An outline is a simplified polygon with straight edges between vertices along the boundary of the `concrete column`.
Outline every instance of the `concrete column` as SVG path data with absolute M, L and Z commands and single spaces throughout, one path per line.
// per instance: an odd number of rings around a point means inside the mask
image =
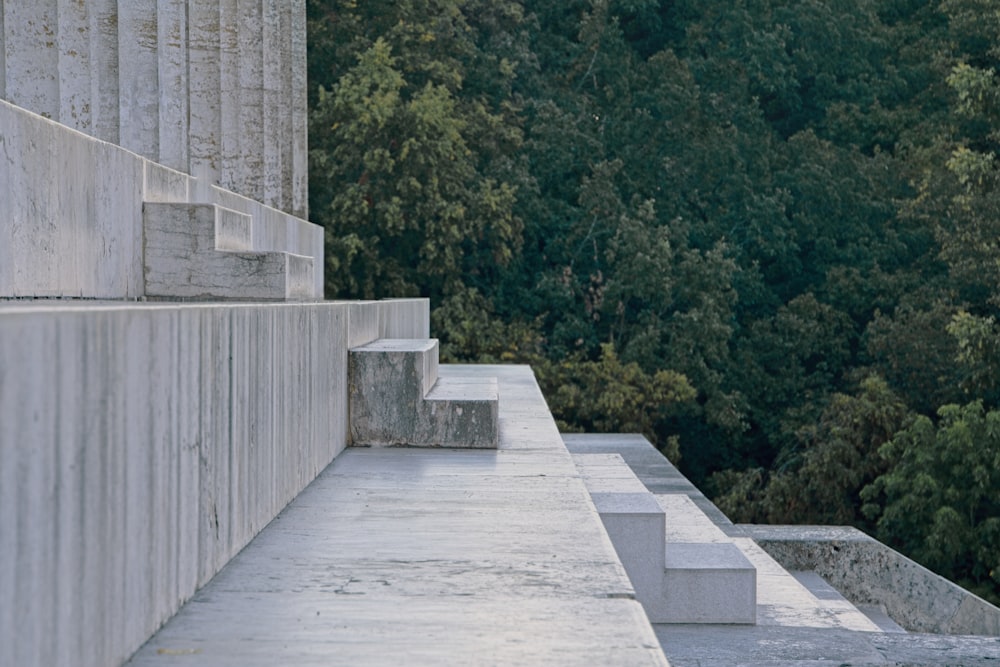
M 157 0 L 123 0 L 118 7 L 118 18 L 120 145 L 149 159 L 159 160 L 159 119 L 160 88 L 157 43 L 158 37 Z
M 119 97 L 118 58 L 118 13 L 117 0 L 90 0 L 89 24 L 90 50 L 91 120 L 91 133 L 99 139 L 117 144 L 120 140 L 119 133 L 120 104 Z
M 60 109 L 57 120 L 63 124 L 88 134 L 92 134 L 92 92 L 90 83 L 91 57 L 89 29 L 89 6 L 76 0 L 57 0 L 58 26 L 58 63 L 57 70 Z
M 288 203 L 284 190 L 284 180 L 289 167 L 284 150 L 291 133 L 290 123 L 291 119 L 289 97 L 285 93 L 284 83 L 290 76 L 291 41 L 289 32 L 290 8 L 287 2 L 276 0 L 263 0 L 263 31 L 262 38 L 264 59 L 263 64 L 263 121 L 264 203 L 279 209 L 287 209 Z
M 292 0 L 291 31 L 292 41 L 291 45 L 292 53 L 291 71 L 289 75 L 291 86 L 290 104 L 292 111 L 292 136 L 291 140 L 292 152 L 291 164 L 286 167 L 291 175 L 292 183 L 291 204 L 288 212 L 301 218 L 308 219 L 308 142 L 307 119 L 306 10 L 305 0 Z
M 263 62 L 264 58 L 263 43 L 263 0 L 239 0 L 239 99 L 240 105 L 241 159 L 233 189 L 237 192 L 258 201 L 264 201 L 263 174 L 263 115 L 264 81 Z
M 221 157 L 220 186 L 240 193 L 238 176 L 242 159 L 241 147 L 243 136 L 241 131 L 240 74 L 240 56 L 239 39 L 240 29 L 239 0 L 218 0 L 219 9 L 220 71 L 220 152 Z
M 187 172 L 189 167 L 188 154 L 189 121 L 188 54 L 188 13 L 187 0 L 157 0 L 157 30 L 159 97 L 159 156 L 157 161 L 178 171 Z
M 220 6 L 218 0 L 190 0 L 188 12 L 190 121 L 189 152 L 190 173 L 200 178 L 204 178 L 215 184 L 220 183 L 221 167 L 221 75 Z
M 58 119 L 60 109 L 58 69 L 58 11 L 57 0 L 38 0 L 31 2 L 10 2 L 4 2 L 5 52 L 5 63 L 8 75 L 5 88 L 6 98 L 10 102 L 51 119 Z

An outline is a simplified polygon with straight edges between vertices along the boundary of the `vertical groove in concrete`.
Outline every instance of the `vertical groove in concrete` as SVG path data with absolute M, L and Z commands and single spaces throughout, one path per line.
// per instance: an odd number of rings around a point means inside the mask
M 0 99 L 6 99 L 6 79 L 7 75 L 6 68 L 6 36 L 4 15 L 5 13 L 5 0 L 0 0 Z
M 308 219 L 308 138 L 307 115 L 307 74 L 306 59 L 307 55 L 306 4 L 304 0 L 298 0 L 292 3 L 291 24 L 291 71 L 289 75 L 291 85 L 290 104 L 292 111 L 291 143 L 292 153 L 289 169 L 292 181 L 292 188 L 289 212 L 303 219 Z
M 159 114 L 160 90 L 157 41 L 158 37 L 157 0 L 129 0 L 118 4 L 118 18 L 120 141 L 121 146 L 146 158 L 156 161 L 159 154 Z
M 262 0 L 239 0 L 239 105 L 239 130 L 241 134 L 241 157 L 236 176 L 235 191 L 258 201 L 264 201 L 263 174 L 263 151 L 264 65 Z
M 182 172 L 188 172 L 189 107 L 188 66 L 188 11 L 187 0 L 157 0 L 157 39 L 159 95 L 158 105 L 159 113 L 158 162 Z
M 118 65 L 118 15 L 117 0 L 91 0 L 89 16 L 88 32 L 90 39 L 90 73 L 92 134 L 99 139 L 118 144 L 120 139 L 119 124 L 120 112 Z
M 189 49 L 190 131 L 189 144 L 190 174 L 219 184 L 221 171 L 220 151 L 221 147 L 221 80 L 220 4 L 217 0 L 190 0 L 188 21 Z
M 57 0 L 37 0 L 33 2 L 5 2 L 5 65 L 9 74 L 6 81 L 6 98 L 11 102 L 51 119 L 57 120 L 60 111 L 58 68 L 58 15 Z
M 238 0 L 218 0 L 220 16 L 219 24 L 220 36 L 220 160 L 220 186 L 242 194 L 237 177 L 239 173 L 241 161 L 240 76 L 240 51 L 239 47 L 240 23 Z
M 90 81 L 91 57 L 88 24 L 89 8 L 87 4 L 72 0 L 58 0 L 57 6 L 58 22 L 58 64 L 57 69 L 59 96 L 59 112 L 57 120 L 63 124 L 88 134 L 92 133 L 91 92 Z
M 262 0 L 262 41 L 263 54 L 267 54 L 263 61 L 263 130 L 262 134 L 263 172 L 263 203 L 280 209 L 284 207 L 281 184 L 283 167 L 281 146 L 286 135 L 282 127 L 283 107 L 287 107 L 287 101 L 281 98 L 282 84 L 287 64 L 287 52 L 284 48 L 284 34 L 287 27 L 282 21 L 284 12 L 278 5 L 288 3 L 275 0 Z

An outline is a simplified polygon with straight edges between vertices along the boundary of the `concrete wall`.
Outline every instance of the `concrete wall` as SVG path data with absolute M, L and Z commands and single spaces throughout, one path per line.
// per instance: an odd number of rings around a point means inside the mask
M 200 176 L 215 184 L 301 218 L 307 218 L 306 30 L 305 0 L 0 0 L 0 98 L 181 172 Z
M 289 252 L 314 258 L 314 297 L 323 298 L 323 229 L 273 208 L 166 167 L 0 100 L 0 297 L 76 297 L 110 299 L 143 297 L 142 207 L 144 202 L 214 203 L 253 216 L 253 250 Z
M 882 606 L 891 618 L 908 631 L 940 634 L 1000 636 L 1000 609 L 949 581 L 856 529 L 850 527 L 741 525 L 756 542 L 786 569 L 814 571 L 825 579 L 854 604 Z
M 0 302 L 0 564 L 0 664 L 25 667 L 49 665 L 103 666 L 120 664 L 312 480 L 347 445 L 347 345 L 365 343 L 377 336 L 427 337 L 429 308 L 426 299 L 390 302 L 302 304 L 127 304 Z

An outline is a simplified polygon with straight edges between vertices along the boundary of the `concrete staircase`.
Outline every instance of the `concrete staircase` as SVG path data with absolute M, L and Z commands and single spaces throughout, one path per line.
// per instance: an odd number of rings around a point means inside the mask
M 756 624 L 757 570 L 737 545 L 725 535 L 683 494 L 657 495 L 650 493 L 619 454 L 576 454 L 573 458 L 644 609 L 651 623 Z
M 352 444 L 356 446 L 398 446 L 470 448 L 496 448 L 498 440 L 498 385 L 495 377 L 439 376 L 439 347 L 436 339 L 381 339 L 350 350 L 350 425 Z
M 286 252 L 257 250 L 253 238 L 252 216 L 213 204 L 159 203 L 146 202 L 143 206 L 143 258 L 145 295 L 153 298 L 194 299 L 299 300 L 312 299 L 314 294 L 314 258 Z

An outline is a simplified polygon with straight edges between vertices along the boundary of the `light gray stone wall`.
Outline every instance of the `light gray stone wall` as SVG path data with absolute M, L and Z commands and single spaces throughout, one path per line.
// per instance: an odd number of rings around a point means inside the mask
M 27 667 L 54 665 L 105 666 L 120 664 L 311 481 L 347 445 L 347 341 L 362 340 L 384 329 L 410 337 L 426 336 L 428 320 L 427 300 L 358 304 L 100 304 L 0 301 L 0 564 L 0 664 Z
M 881 606 L 895 622 L 911 632 L 946 634 L 1000 636 L 1000 609 L 852 527 L 746 525 L 741 527 L 770 555 L 787 570 L 815 571 L 854 604 Z
M 118 145 L 173 169 L 208 179 L 212 183 L 301 218 L 307 218 L 306 36 L 305 0 L 0 0 L 0 98 L 77 130 Z
M 216 204 L 253 217 L 253 251 L 286 252 L 313 258 L 313 298 L 323 298 L 323 229 L 273 208 L 153 162 L 107 142 L 103 142 L 0 100 L 0 297 L 76 297 L 114 299 L 143 297 L 143 202 Z

